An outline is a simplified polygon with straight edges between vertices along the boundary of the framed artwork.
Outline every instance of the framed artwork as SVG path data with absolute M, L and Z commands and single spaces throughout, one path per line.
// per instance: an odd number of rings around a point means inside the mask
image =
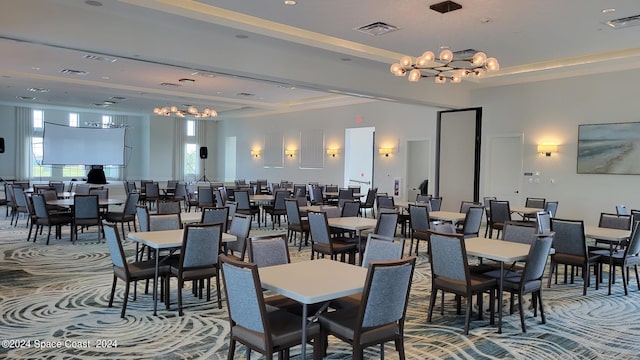
M 631 123 L 589 124 L 579 126 L 578 132 L 577 173 L 582 174 L 640 174 L 640 121 Z

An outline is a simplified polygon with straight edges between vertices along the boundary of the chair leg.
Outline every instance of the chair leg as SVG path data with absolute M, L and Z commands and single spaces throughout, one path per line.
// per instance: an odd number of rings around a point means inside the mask
M 114 274 L 113 278 L 112 287 L 109 300 L 108 307 L 112 307 L 113 303 L 114 296 L 116 287 L 117 280 L 117 276 Z
M 130 281 L 126 280 L 125 283 L 125 292 L 123 300 L 123 304 L 121 312 L 121 318 L 124 318 L 128 301 L 129 292 L 130 286 Z
M 179 316 L 181 316 L 183 315 L 182 304 L 182 293 L 183 281 L 184 280 L 180 279 L 178 281 L 178 300 Z
M 469 331 L 471 314 L 472 310 L 472 304 L 473 300 L 472 296 L 467 296 L 467 307 L 465 317 L 465 326 L 464 331 L 465 335 L 468 335 Z
M 432 289 L 432 291 L 430 297 L 429 307 L 427 319 L 428 322 L 431 322 L 433 310 L 436 301 L 437 295 L 437 289 Z
M 222 307 L 221 295 L 220 282 L 220 275 L 219 271 L 216 275 L 216 290 L 217 296 L 218 308 L 221 309 Z
M 236 342 L 232 337 L 230 340 L 228 354 L 227 360 L 233 360 L 235 353 Z
M 525 333 L 526 333 L 526 329 L 524 317 L 523 301 L 523 297 L 521 292 L 519 295 L 518 293 L 518 309 L 520 313 L 520 317 L 522 332 Z
M 538 300 L 541 317 L 541 322 L 542 324 L 546 324 L 546 319 L 545 317 L 543 303 L 541 294 L 541 290 L 540 290 L 536 292 Z

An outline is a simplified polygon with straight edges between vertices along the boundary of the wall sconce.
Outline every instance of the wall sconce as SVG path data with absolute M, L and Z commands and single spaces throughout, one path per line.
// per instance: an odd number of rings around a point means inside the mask
M 557 152 L 557 145 L 537 145 L 537 152 L 538 152 L 545 155 L 546 157 L 550 157 L 553 152 Z
M 393 153 L 393 148 L 385 147 L 381 147 L 380 146 L 379 151 L 380 154 L 386 156 L 384 157 L 389 157 L 389 155 Z
M 286 155 L 292 158 L 295 155 L 296 151 L 295 149 L 286 149 L 285 151 L 285 155 Z
M 328 148 L 326 151 L 327 155 L 331 156 L 332 157 L 336 157 L 337 154 L 339 154 L 339 149 L 335 148 Z
M 251 155 L 256 158 L 260 157 L 261 153 L 261 151 L 259 150 L 251 150 Z

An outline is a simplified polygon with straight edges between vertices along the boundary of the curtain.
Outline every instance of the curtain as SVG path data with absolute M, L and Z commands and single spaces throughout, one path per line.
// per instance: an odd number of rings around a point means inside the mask
M 127 167 L 131 149 L 127 145 L 126 136 L 125 132 L 125 147 L 124 152 L 125 160 L 124 166 L 120 167 L 120 173 L 119 175 L 122 180 L 127 180 Z M 124 115 L 113 115 L 111 125 L 118 127 L 126 127 L 128 124 L 128 116 Z
M 199 120 L 195 122 L 197 127 L 195 129 L 197 137 L 197 144 L 198 148 L 197 150 L 199 153 L 199 147 L 207 146 L 207 120 Z M 201 170 L 200 167 L 198 171 L 202 173 L 197 177 L 200 178 L 205 175 L 207 175 L 203 173 L 206 168 L 206 164 L 203 164 L 203 168 Z M 211 158 L 211 151 L 209 151 L 208 157 Z M 202 160 L 205 163 L 209 160 L 208 159 Z
M 173 146 L 174 150 L 173 167 L 173 180 L 184 180 L 184 168 L 185 148 L 185 144 L 186 120 L 182 118 L 174 118 L 174 142 Z
M 15 169 L 16 179 L 21 180 L 29 180 L 31 175 L 31 159 L 33 159 L 32 147 L 33 125 L 33 112 L 31 108 L 23 107 L 16 107 L 16 167 Z

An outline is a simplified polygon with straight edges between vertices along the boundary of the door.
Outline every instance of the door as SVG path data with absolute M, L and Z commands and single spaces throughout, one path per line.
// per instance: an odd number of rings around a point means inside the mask
M 501 200 L 508 200 L 512 204 L 521 204 L 520 193 L 522 182 L 523 160 L 522 162 L 523 140 L 523 133 L 500 136 L 494 136 L 488 137 L 487 156 L 486 162 L 487 166 L 486 176 L 487 182 L 487 192 L 484 196 L 494 196 Z
M 412 201 L 416 199 L 416 195 L 420 193 L 419 187 L 422 182 L 429 179 L 430 140 L 409 140 L 407 143 L 407 171 L 406 192 L 408 201 Z
M 349 128 L 345 129 L 345 153 L 344 186 L 360 186 L 361 193 L 365 194 L 372 186 L 374 168 L 373 167 L 375 135 L 375 127 L 366 127 L 364 128 Z

